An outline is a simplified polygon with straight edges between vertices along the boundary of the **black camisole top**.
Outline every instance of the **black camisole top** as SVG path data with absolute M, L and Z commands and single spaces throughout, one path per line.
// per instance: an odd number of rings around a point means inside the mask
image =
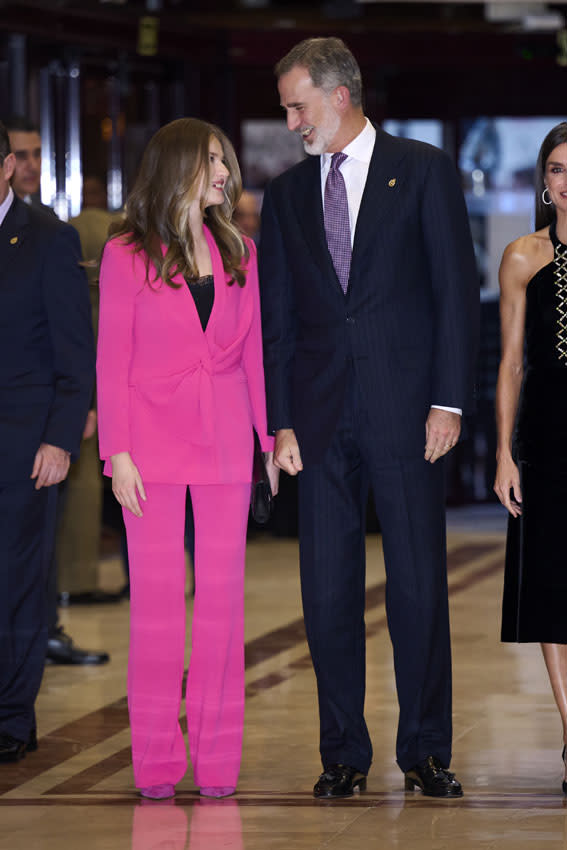
M 186 282 L 194 300 L 203 331 L 205 331 L 211 314 L 214 301 L 214 280 L 213 275 L 208 275 L 200 277 L 196 280 L 191 282 L 187 281 Z

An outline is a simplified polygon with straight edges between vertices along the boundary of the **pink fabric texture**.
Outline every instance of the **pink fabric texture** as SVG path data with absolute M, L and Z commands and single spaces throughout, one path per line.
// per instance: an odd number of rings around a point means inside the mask
M 273 439 L 267 435 L 258 278 L 255 245 L 247 239 L 250 254 L 245 287 L 228 286 L 220 254 L 209 229 L 203 228 L 211 254 L 215 291 L 212 313 L 204 333 L 191 294 L 181 275 L 174 279 L 181 286 L 176 290 L 159 281 L 150 285 L 145 282 L 145 258 L 116 238 L 105 246 L 100 275 L 100 315 L 97 354 L 98 422 L 100 453 L 105 462 L 105 473 L 111 475 L 109 456 L 128 450 L 144 481 L 207 484 L 251 481 L 253 424 L 265 452 L 273 449 Z
M 151 484 L 146 485 L 147 502 L 143 503 L 143 518 L 138 518 L 125 509 L 124 516 L 127 531 L 131 588 L 130 650 L 128 673 L 128 698 L 131 724 L 134 776 L 137 787 L 179 782 L 187 770 L 186 746 L 179 722 L 185 646 L 185 561 L 183 545 L 186 488 L 182 485 Z M 192 645 L 186 695 L 189 743 L 196 786 L 236 786 L 241 760 L 244 707 L 244 574 L 245 538 L 249 501 L 249 484 L 223 485 L 190 485 L 195 523 L 195 597 L 192 630 Z
M 99 442 L 106 474 L 111 474 L 110 456 L 128 450 L 141 475 L 147 495 L 142 519 L 125 510 L 131 585 L 131 633 L 128 675 L 128 693 L 135 781 L 138 788 L 177 783 L 187 771 L 187 753 L 179 722 L 186 636 L 184 531 L 186 486 L 190 485 L 195 523 L 195 563 L 196 581 L 191 656 L 187 684 L 188 735 L 195 780 L 199 786 L 236 786 L 241 759 L 244 701 L 243 590 L 246 531 L 252 471 L 253 425 L 265 451 L 273 449 L 273 439 L 267 435 L 256 247 L 250 239 L 245 287 L 229 286 L 218 249 L 208 228 L 203 227 L 214 270 L 214 304 L 205 332 L 202 328 L 193 298 L 181 275 L 176 290 L 160 281 L 147 284 L 144 258 L 118 238 L 110 241 L 105 248 L 100 277 L 101 293 L 97 369 Z

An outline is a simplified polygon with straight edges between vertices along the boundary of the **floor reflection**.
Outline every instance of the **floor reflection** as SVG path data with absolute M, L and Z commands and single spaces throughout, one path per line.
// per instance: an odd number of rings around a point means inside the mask
M 199 799 L 189 807 L 182 807 L 173 799 L 161 801 L 144 800 L 134 809 L 132 831 L 132 850 L 222 850 L 228 846 L 233 850 L 243 850 L 241 818 L 237 800 L 218 800 Z

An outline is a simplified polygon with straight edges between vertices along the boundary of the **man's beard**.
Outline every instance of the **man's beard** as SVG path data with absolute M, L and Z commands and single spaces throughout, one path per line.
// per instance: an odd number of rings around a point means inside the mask
M 335 136 L 340 126 L 340 118 L 335 112 L 331 115 L 329 115 L 319 127 L 315 128 L 315 138 L 313 142 L 303 141 L 304 151 L 310 155 L 320 155 L 326 152 L 331 142 Z

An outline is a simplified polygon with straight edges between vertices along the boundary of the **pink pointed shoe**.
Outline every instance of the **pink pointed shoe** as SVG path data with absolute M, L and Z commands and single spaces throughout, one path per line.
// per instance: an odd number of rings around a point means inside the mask
M 236 789 L 232 786 L 214 786 L 210 787 L 200 787 L 200 796 L 219 798 L 226 797 L 230 796 L 234 794 Z
M 140 795 L 146 799 L 161 800 L 170 798 L 175 795 L 175 790 L 172 784 L 167 783 L 165 784 L 155 785 L 140 789 Z

